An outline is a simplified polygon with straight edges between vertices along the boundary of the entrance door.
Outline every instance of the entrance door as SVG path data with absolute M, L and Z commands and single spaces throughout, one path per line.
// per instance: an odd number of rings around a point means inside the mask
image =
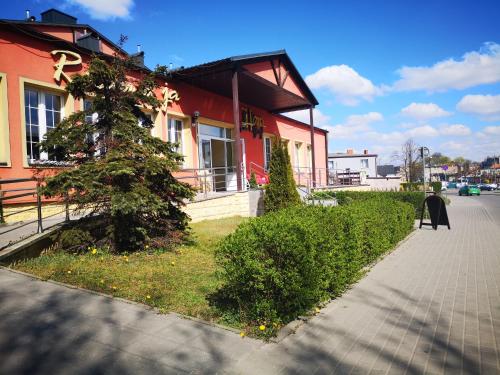
M 200 164 L 201 168 L 206 169 L 202 174 L 211 175 L 210 182 L 211 187 L 210 190 L 215 191 L 231 191 L 236 190 L 236 176 L 233 164 L 233 141 L 203 136 L 200 137 L 199 150 Z

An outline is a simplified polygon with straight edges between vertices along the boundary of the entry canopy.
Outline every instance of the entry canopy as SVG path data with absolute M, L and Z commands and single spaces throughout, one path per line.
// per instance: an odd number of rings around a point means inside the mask
M 314 107 L 318 102 L 287 54 L 285 50 L 279 51 L 231 57 L 191 67 L 178 69 L 172 72 L 172 78 L 214 93 L 230 98 L 232 97 L 232 78 L 234 70 L 238 72 L 238 90 L 240 102 L 267 110 L 274 113 L 281 113 Z

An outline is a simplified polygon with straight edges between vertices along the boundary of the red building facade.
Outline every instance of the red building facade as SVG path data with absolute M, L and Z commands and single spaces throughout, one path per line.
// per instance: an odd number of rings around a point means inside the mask
M 273 138 L 279 137 L 287 141 L 292 161 L 298 179 L 302 178 L 301 184 L 322 184 L 321 173 L 327 166 L 327 131 L 286 117 L 279 113 L 302 109 L 310 109 L 312 122 L 312 108 L 318 103 L 284 50 L 270 53 L 233 57 L 188 68 L 173 70 L 164 79 L 164 87 L 155 94 L 163 103 L 162 110 L 149 114 L 154 122 L 153 135 L 178 144 L 178 149 L 185 157 L 181 176 L 199 176 L 210 169 L 221 171 L 213 190 L 243 190 L 252 171 L 259 179 L 265 182 Z M 16 21 L 0 20 L 0 179 L 31 177 L 37 168 L 58 170 L 56 163 L 51 160 L 51 156 L 38 151 L 38 141 L 64 117 L 85 107 L 84 101 L 74 99 L 64 90 L 72 75 L 85 73 L 92 54 L 109 55 L 126 53 L 90 26 L 79 24 L 75 18 L 55 10 L 51 10 L 42 14 L 41 22 L 30 20 Z M 144 53 L 131 56 L 137 61 L 137 69 L 129 73 L 131 86 L 149 72 L 143 64 Z

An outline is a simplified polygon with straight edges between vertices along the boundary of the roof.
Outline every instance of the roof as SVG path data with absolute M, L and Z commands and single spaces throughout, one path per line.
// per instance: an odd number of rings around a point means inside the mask
M 338 153 L 329 153 L 328 156 L 328 158 L 349 158 L 368 157 L 378 157 L 378 154 L 356 154 Z
M 112 58 L 109 55 L 91 50 L 82 46 L 43 32 L 36 30 L 36 28 L 30 27 L 33 22 L 15 21 L 0 19 L 0 26 L 4 26 L 8 27 L 15 32 L 21 32 L 35 38 L 52 43 L 55 45 L 70 49 L 89 55 L 97 55 L 102 58 Z M 137 63 L 137 68 L 141 70 L 151 71 L 146 67 Z M 120 49 L 125 55 L 130 56 L 127 52 Z M 55 25 L 50 23 L 44 23 L 44 25 Z M 59 25 L 71 27 L 76 25 Z
M 170 73 L 172 78 L 219 94 L 228 97 L 232 97 L 232 73 L 238 70 L 239 96 L 241 102 L 263 108 L 275 113 L 279 113 L 313 107 L 319 103 L 291 60 L 285 50 L 235 56 L 230 57 L 185 68 L 176 69 Z M 265 61 L 272 61 L 278 58 L 287 68 L 304 97 L 295 94 L 245 69 L 244 65 Z
M 0 21 L 12 24 L 22 25 L 29 26 L 39 25 L 44 26 L 63 27 L 75 29 L 86 29 L 97 35 L 101 39 L 105 41 L 118 51 L 128 56 L 128 53 L 115 43 L 99 32 L 91 26 L 87 24 L 77 24 L 79 23 L 71 24 L 64 23 L 66 24 L 57 23 L 36 21 L 22 20 L 0 19 Z M 69 17 L 73 17 L 62 12 L 57 11 Z M 41 14 L 48 12 L 47 11 Z

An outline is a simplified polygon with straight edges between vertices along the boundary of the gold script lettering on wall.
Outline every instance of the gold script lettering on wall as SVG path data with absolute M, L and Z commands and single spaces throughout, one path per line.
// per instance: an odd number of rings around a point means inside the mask
M 51 55 L 55 56 L 60 54 L 61 55 L 58 61 L 54 64 L 55 72 L 53 76 L 56 82 L 60 83 L 61 79 L 61 75 L 68 83 L 71 82 L 71 77 L 68 76 L 63 70 L 65 66 L 81 65 L 82 61 L 81 56 L 75 52 L 62 50 L 51 50 Z M 74 57 L 74 60 L 68 60 L 68 56 Z
M 247 130 L 252 132 L 254 138 L 258 136 L 262 139 L 264 128 L 264 122 L 262 117 L 255 115 L 251 109 L 247 108 L 242 108 L 241 112 L 242 116 L 241 121 L 241 125 L 240 130 Z
M 162 103 L 161 110 L 165 113 L 167 112 L 167 108 L 169 104 L 173 103 L 174 101 L 177 102 L 181 99 L 177 91 L 169 89 L 167 83 L 165 83 L 165 87 L 162 90 L 163 101 Z

